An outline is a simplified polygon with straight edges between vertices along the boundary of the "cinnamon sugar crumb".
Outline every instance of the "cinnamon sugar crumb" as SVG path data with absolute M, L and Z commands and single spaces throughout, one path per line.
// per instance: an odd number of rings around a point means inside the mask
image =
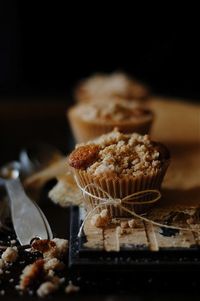
M 97 145 L 93 145 L 91 144 L 89 145 L 81 146 L 76 149 L 70 154 L 69 159 L 69 165 L 73 167 L 78 169 L 82 169 L 86 168 L 94 162 L 98 156 L 99 148 Z
M 107 209 L 103 209 L 105 210 L 102 210 L 100 214 L 94 214 L 91 219 L 91 224 L 96 227 L 106 227 L 110 221 L 110 217 Z
M 58 285 L 53 283 L 49 281 L 45 281 L 47 282 L 42 283 L 38 289 L 37 291 L 37 295 L 42 298 L 47 296 L 52 293 L 56 291 L 59 287 Z
M 43 254 L 44 258 L 61 258 L 67 253 L 68 247 L 68 241 L 64 239 L 61 239 L 55 238 L 52 240 L 46 240 L 48 239 L 41 240 L 37 240 L 32 243 L 32 249 L 38 251 Z
M 0 270 L 4 270 L 3 269 L 5 266 L 5 261 L 2 259 L 0 259 Z
M 73 281 L 69 281 L 69 283 L 65 289 L 65 292 L 68 294 L 78 292 L 80 289 L 80 287 L 76 286 L 71 282 Z
M 18 251 L 16 247 L 9 247 L 3 252 L 2 257 L 2 259 L 6 262 L 12 263 L 16 261 L 18 257 Z
M 52 258 L 50 259 L 46 259 L 44 262 L 44 269 L 45 271 L 54 270 L 60 270 L 64 269 L 65 266 L 63 262 L 62 262 L 56 258 Z
M 43 268 L 44 264 L 44 260 L 42 259 L 38 259 L 40 260 L 37 260 L 32 264 L 26 266 L 23 271 L 20 277 L 19 289 L 21 290 L 25 290 L 29 288 L 29 287 L 36 279 L 41 277 L 42 276 L 44 272 Z
M 119 175 L 128 175 L 135 176 L 146 175 L 157 172 L 160 170 L 162 163 L 163 157 L 162 160 L 160 154 L 164 147 L 160 144 L 151 141 L 149 135 L 141 135 L 136 133 L 130 134 L 124 134 L 115 129 L 115 130 L 107 134 L 103 135 L 96 139 L 87 143 L 88 144 L 83 144 L 77 148 L 80 155 L 81 151 L 81 147 L 90 147 L 96 145 L 99 150 L 97 155 L 96 153 L 96 159 L 92 161 L 90 165 L 85 167 L 86 171 L 94 175 L 104 174 Z M 84 153 L 82 156 L 84 157 Z

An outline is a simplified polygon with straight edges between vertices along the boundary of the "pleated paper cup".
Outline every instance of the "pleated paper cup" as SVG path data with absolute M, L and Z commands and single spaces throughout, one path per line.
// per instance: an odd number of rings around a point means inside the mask
M 85 171 L 81 170 L 74 170 L 75 175 L 79 185 L 84 189 L 85 189 L 91 194 L 98 197 L 108 199 L 108 197 L 101 191 L 104 191 L 110 195 L 114 199 L 122 199 L 134 193 L 146 190 L 160 190 L 161 185 L 169 164 L 169 161 L 166 160 L 162 167 L 158 172 L 147 175 L 143 175 L 136 177 L 129 175 L 121 177 L 107 177 L 103 175 L 99 176 L 95 176 L 90 174 Z M 148 195 L 144 195 L 137 199 L 132 199 L 131 203 L 129 204 L 122 203 L 122 207 L 123 206 L 130 210 L 140 214 L 145 212 L 149 210 L 154 204 L 134 204 L 135 201 L 139 201 L 143 202 L 152 200 L 152 196 Z M 102 204 L 102 206 L 98 207 L 97 212 L 100 212 L 104 209 L 108 209 L 111 217 L 127 217 L 132 215 L 126 212 L 119 206 Z M 84 196 L 84 204 L 88 212 L 93 209 L 98 205 L 101 205 L 102 201 L 95 198 L 86 194 Z M 101 190 L 98 189 L 100 186 Z
M 111 132 L 116 126 L 119 131 L 126 134 L 135 132 L 143 135 L 149 133 L 152 125 L 153 119 L 153 113 L 151 113 L 146 116 L 139 118 L 121 121 L 107 120 L 100 119 L 94 120 L 86 120 L 80 115 L 76 113 L 76 107 L 72 107 L 67 113 L 67 117 L 68 117 L 73 134 L 75 138 L 78 143 L 82 142 L 86 142 L 95 138 L 99 136 Z

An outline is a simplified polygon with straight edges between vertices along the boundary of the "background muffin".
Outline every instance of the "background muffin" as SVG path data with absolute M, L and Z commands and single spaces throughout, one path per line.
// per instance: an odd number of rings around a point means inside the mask
M 72 168 L 78 182 L 81 187 L 86 187 L 91 194 L 102 197 L 108 197 L 95 187 L 99 187 L 109 194 L 114 199 L 123 198 L 136 192 L 151 189 L 155 189 L 159 190 L 166 171 L 169 164 L 169 153 L 165 146 L 157 142 L 152 142 L 147 134 L 143 136 L 135 133 L 131 134 L 124 134 L 117 131 L 113 131 L 85 144 L 79 145 L 71 154 L 69 158 L 69 163 Z M 110 214 L 114 217 L 119 216 L 123 217 L 129 215 L 119 207 L 111 205 L 108 207 Z M 126 208 L 140 212 L 144 212 L 149 208 L 149 204 L 134 205 L 134 201 L 130 204 L 123 204 Z M 85 204 L 88 210 L 90 210 L 102 202 L 89 196 L 85 196 Z M 150 200 L 149 196 L 142 196 L 139 201 Z M 100 209 L 105 209 L 106 205 L 102 205 Z M 91 183 L 95 186 L 90 187 Z
M 136 99 L 140 100 L 145 99 L 150 95 L 149 89 L 145 85 L 121 72 L 115 72 L 110 74 L 96 74 L 88 78 L 81 81 L 75 90 L 75 99 L 79 102 L 84 102 L 93 101 L 91 102 L 99 101 L 99 99 L 109 98 L 113 98 L 130 99 L 128 100 Z
M 78 104 L 68 110 L 68 116 L 73 133 L 77 142 L 84 142 L 92 139 L 111 131 L 116 127 L 123 133 L 127 133 L 136 132 L 141 134 L 145 134 L 149 132 L 153 121 L 153 114 L 150 110 L 140 106 L 135 102 L 129 102 L 125 100 L 121 101 L 105 101 L 97 103 Z

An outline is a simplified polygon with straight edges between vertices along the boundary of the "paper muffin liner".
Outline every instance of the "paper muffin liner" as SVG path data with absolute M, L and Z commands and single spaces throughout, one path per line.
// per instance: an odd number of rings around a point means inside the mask
M 111 131 L 116 127 L 118 128 L 120 132 L 125 133 L 131 133 L 135 132 L 143 135 L 149 133 L 153 120 L 153 113 L 147 117 L 136 120 L 124 121 L 119 122 L 111 121 L 107 122 L 104 120 L 85 120 L 80 116 L 76 112 L 74 108 L 71 108 L 67 114 L 73 134 L 75 138 L 78 143 L 82 142 L 86 142 L 95 138 L 103 134 L 105 134 Z
M 107 177 L 103 175 L 98 177 L 90 174 L 85 171 L 81 170 L 75 170 L 75 175 L 79 185 L 83 188 L 90 184 L 95 184 L 87 187 L 87 191 L 93 195 L 103 198 L 107 198 L 105 194 L 96 188 L 99 187 L 104 191 L 108 193 L 113 199 L 121 199 L 136 192 L 152 189 L 160 190 L 161 185 L 169 164 L 167 160 L 158 172 L 148 175 L 144 175 L 136 177 L 131 176 L 117 177 Z M 104 209 L 108 209 L 111 217 L 128 217 L 132 216 L 132 215 L 123 210 L 120 206 L 110 205 L 101 205 L 95 212 L 100 212 Z M 132 204 L 121 204 L 126 208 L 139 214 L 143 213 L 149 210 L 154 204 L 134 204 L 135 199 Z M 93 197 L 86 195 L 84 197 L 84 204 L 88 212 L 89 211 L 101 204 L 101 201 L 93 198 Z M 140 197 L 139 201 L 147 201 L 151 199 L 150 195 Z

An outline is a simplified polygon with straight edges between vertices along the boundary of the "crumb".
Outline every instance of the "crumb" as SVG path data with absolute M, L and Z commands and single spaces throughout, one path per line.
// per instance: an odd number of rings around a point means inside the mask
M 0 293 L 1 296 L 5 295 L 5 290 L 1 290 Z
M 5 266 L 6 265 L 4 260 L 0 258 L 0 269 L 3 269 Z
M 56 285 L 59 285 L 61 283 L 61 279 L 57 276 L 54 276 L 50 278 L 51 282 Z
M 20 290 L 20 286 L 19 285 L 15 285 L 15 289 L 18 290 Z
M 128 225 L 130 228 L 134 228 L 135 226 L 135 221 L 136 220 L 132 219 L 128 221 Z
M 16 247 L 9 247 L 3 252 L 2 257 L 2 258 L 5 262 L 12 263 L 16 261 L 18 257 L 18 251 Z
M 31 246 L 33 250 L 35 250 L 43 254 L 46 253 L 51 253 L 49 254 L 54 253 L 52 252 L 56 249 L 56 245 L 53 241 L 46 239 L 40 239 L 38 240 L 34 240 Z
M 10 241 L 11 245 L 17 244 L 16 243 L 17 241 L 16 240 L 12 240 Z
M 98 156 L 99 151 L 99 147 L 96 145 L 91 145 L 93 144 L 89 145 L 81 146 L 77 148 L 70 154 L 69 159 L 69 165 L 77 169 L 84 169 L 91 165 L 97 158 Z
M 44 274 L 44 270 L 43 268 L 44 264 L 44 260 L 42 259 L 38 259 L 32 264 L 26 266 L 22 272 L 21 276 L 20 277 L 19 289 L 22 290 L 26 290 L 34 281 L 36 279 L 40 277 Z
M 60 284 L 63 284 L 65 281 L 66 280 L 64 276 L 63 278 L 60 278 L 59 282 L 60 280 Z
M 44 269 L 45 271 L 54 270 L 60 270 L 64 269 L 65 266 L 63 262 L 62 262 L 56 258 L 52 258 L 48 260 L 48 259 L 49 258 L 45 259 L 44 265 Z
M 61 239 L 55 238 L 52 240 L 37 240 L 33 242 L 32 247 L 33 249 L 38 251 L 43 254 L 44 258 L 61 258 L 67 253 L 68 247 L 68 241 L 64 239 Z
M 21 265 L 25 263 L 25 261 L 20 261 L 19 264 L 21 264 Z
M 50 278 L 55 276 L 55 272 L 54 271 L 50 269 L 50 270 L 47 271 L 47 276 L 50 277 Z
M 106 209 L 102 210 L 100 214 L 94 214 L 91 219 L 91 224 L 96 227 L 103 227 L 107 226 L 110 221 L 110 217 L 108 213 L 108 211 L 109 210 Z
M 66 254 L 68 250 L 68 240 L 64 239 L 55 238 L 51 241 L 55 242 L 56 246 L 57 256 L 55 257 L 59 258 L 63 258 Z
M 128 222 L 126 221 L 121 221 L 120 223 L 120 227 L 123 229 L 130 227 L 129 226 Z
M 68 207 L 72 205 L 70 204 L 79 205 L 81 204 L 82 197 L 82 193 L 77 186 L 78 185 L 71 185 L 69 181 L 66 176 L 66 179 L 59 179 L 59 180 L 53 188 L 49 191 L 48 195 L 51 200 L 62 207 Z
M 6 274 L 10 274 L 11 272 L 8 270 L 5 271 Z
M 58 288 L 59 287 L 55 284 L 49 281 L 42 283 L 39 288 L 38 287 L 37 294 L 38 296 L 43 298 L 43 297 L 47 296 L 52 293 L 56 291 Z
M 91 225 L 97 227 L 102 227 L 100 214 L 94 214 L 91 218 Z
M 109 220 L 110 219 L 108 209 L 103 209 L 100 213 L 100 215 L 102 219 Z
M 68 294 L 78 292 L 80 289 L 80 287 L 76 286 L 71 282 L 73 281 L 69 281 L 69 283 L 65 289 L 65 292 Z

